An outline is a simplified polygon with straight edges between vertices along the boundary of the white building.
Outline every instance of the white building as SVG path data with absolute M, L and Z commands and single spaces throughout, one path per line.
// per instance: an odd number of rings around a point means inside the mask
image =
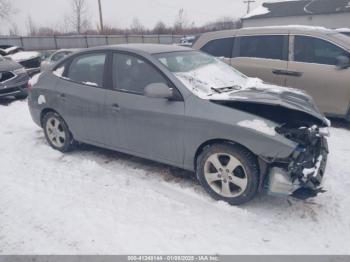
M 251 12 L 242 19 L 243 23 L 243 27 L 272 26 L 277 25 L 300 25 L 321 26 L 331 28 L 350 28 L 350 0 L 292 0 L 294 1 L 275 2 L 266 2 L 256 9 Z

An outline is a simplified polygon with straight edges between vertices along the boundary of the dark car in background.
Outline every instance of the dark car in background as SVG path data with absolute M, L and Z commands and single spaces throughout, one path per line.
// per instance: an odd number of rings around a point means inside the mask
M 27 98 L 27 86 L 29 79 L 29 77 L 25 69 L 18 63 L 11 60 L 6 59 L 0 55 L 0 97 L 14 96 L 19 99 Z
M 0 48 L 0 55 L 1 55 L 14 61 L 22 65 L 30 76 L 32 76 L 40 72 L 41 60 L 41 55 L 39 52 L 33 51 L 24 51 L 22 47 L 6 45 L 1 45 Z

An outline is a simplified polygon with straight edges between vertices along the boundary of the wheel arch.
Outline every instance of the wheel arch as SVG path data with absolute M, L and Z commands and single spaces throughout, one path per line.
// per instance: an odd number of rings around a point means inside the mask
M 40 124 L 42 128 L 43 126 L 43 121 L 44 117 L 47 113 L 52 112 L 57 114 L 61 117 L 62 117 L 60 113 L 58 111 L 51 108 L 45 108 L 41 110 L 40 115 Z
M 203 143 L 197 148 L 193 162 L 194 170 L 196 171 L 197 164 L 197 160 L 199 156 L 204 150 L 205 148 L 215 144 L 228 144 L 237 145 L 243 148 L 251 153 L 251 154 L 255 156 L 257 162 L 258 160 L 258 158 L 256 154 L 251 150 L 245 146 L 235 141 L 227 139 L 210 139 Z

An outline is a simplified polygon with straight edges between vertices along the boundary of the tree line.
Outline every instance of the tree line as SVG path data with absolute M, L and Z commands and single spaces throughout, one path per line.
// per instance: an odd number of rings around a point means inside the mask
M 86 0 L 67 0 L 70 4 L 70 12 L 65 15 L 62 22 L 54 27 L 42 26 L 38 26 L 29 14 L 26 20 L 26 30 L 28 36 L 72 35 L 81 34 L 96 35 L 100 34 L 109 35 L 133 35 L 170 34 L 193 35 L 205 32 L 239 28 L 241 27 L 241 23 L 240 19 L 236 19 L 229 17 L 222 17 L 197 27 L 194 22 L 189 19 L 184 8 L 179 9 L 172 25 L 168 26 L 161 20 L 156 23 L 153 28 L 146 28 L 138 18 L 133 18 L 130 27 L 122 28 L 107 24 L 103 24 L 102 29 L 99 24 L 93 25 L 89 19 L 89 7 Z M 17 24 L 12 22 L 11 15 L 16 13 L 16 11 L 9 0 L 0 0 L 0 20 L 6 20 L 10 22 L 11 26 L 9 31 L 9 35 L 19 35 Z

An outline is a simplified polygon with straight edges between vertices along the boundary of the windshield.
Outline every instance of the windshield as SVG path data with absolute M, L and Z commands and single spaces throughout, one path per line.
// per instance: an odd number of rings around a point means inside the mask
M 246 85 L 248 78 L 238 71 L 218 59 L 198 51 L 188 51 L 186 52 L 180 52 L 164 53 L 155 55 L 159 61 L 163 64 L 191 91 L 196 95 L 204 98 L 212 95 L 230 92 L 239 90 Z

